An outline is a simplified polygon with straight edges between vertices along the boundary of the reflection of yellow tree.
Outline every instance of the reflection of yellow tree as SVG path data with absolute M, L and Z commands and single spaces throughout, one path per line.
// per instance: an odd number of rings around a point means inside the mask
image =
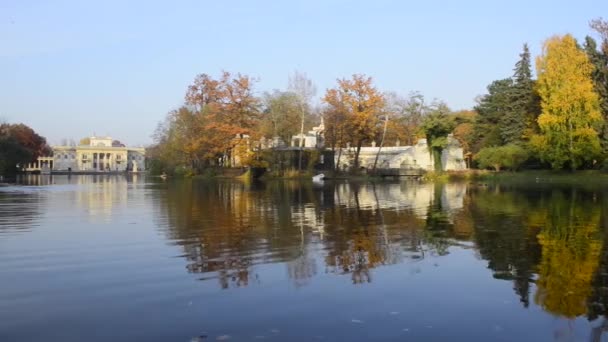
M 596 203 L 581 201 L 574 192 L 569 199 L 557 197 L 551 203 L 551 208 L 543 215 L 535 214 L 533 219 L 537 224 L 544 220 L 541 232 L 537 235 L 539 242 L 542 247 L 542 257 L 539 267 L 539 277 L 537 283 L 538 289 L 534 300 L 547 311 L 567 317 L 575 317 L 586 313 L 586 302 L 592 291 L 591 284 L 595 272 L 598 266 L 602 244 L 598 232 L 600 221 L 600 210 Z
M 326 258 L 326 264 L 339 273 L 351 273 L 353 282 L 355 284 L 371 282 L 370 269 L 375 267 L 384 263 L 385 257 L 383 251 L 378 248 L 379 246 L 377 241 L 375 241 L 375 236 L 359 232 L 352 235 L 350 240 L 345 248 L 338 254 L 330 253 Z

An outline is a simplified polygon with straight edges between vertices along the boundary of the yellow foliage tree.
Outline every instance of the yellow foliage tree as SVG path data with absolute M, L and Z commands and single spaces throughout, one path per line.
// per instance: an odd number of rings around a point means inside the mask
M 563 36 L 556 36 L 549 39 L 545 42 L 542 55 L 537 58 L 538 92 L 541 98 L 542 114 L 537 118 L 541 133 L 532 137 L 531 143 L 539 153 L 541 159 L 551 164 L 553 168 L 558 169 L 568 167 L 575 169 L 586 163 L 593 161 L 601 152 L 598 131 L 603 122 L 599 107 L 599 98 L 595 92 L 591 76 L 593 68 L 584 51 L 579 48 L 575 39 L 570 34 Z
M 359 168 L 359 154 L 363 144 L 372 140 L 378 135 L 381 124 L 380 117 L 383 111 L 385 101 L 384 97 L 372 84 L 372 78 L 359 74 L 354 74 L 351 80 L 345 79 L 338 80 L 338 86 L 332 89 L 328 89 L 323 99 L 329 106 L 329 112 L 340 113 L 344 116 L 344 124 L 347 128 L 349 140 L 356 148 L 354 162 L 355 169 Z

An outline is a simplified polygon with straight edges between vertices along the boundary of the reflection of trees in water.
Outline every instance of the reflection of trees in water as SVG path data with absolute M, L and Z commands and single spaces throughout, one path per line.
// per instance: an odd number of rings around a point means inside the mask
M 603 321 L 594 331 L 596 335 L 600 336 L 603 332 L 607 330 L 608 324 L 606 318 L 608 315 L 608 243 L 603 243 L 599 260 L 599 265 L 596 273 L 593 279 L 592 292 L 588 301 L 588 311 L 587 315 L 590 320 L 595 320 L 601 316 Z M 608 192 L 602 192 L 598 200 L 601 206 L 601 220 L 600 225 L 603 230 L 602 234 L 603 242 L 608 241 L 608 204 L 606 200 L 608 196 Z
M 530 194 L 517 191 L 503 191 L 498 187 L 488 189 L 472 188 L 469 195 L 471 199 L 468 207 L 475 224 L 475 238 L 479 252 L 484 259 L 488 260 L 488 266 L 493 272 L 493 276 L 498 279 L 504 279 L 513 281 L 513 287 L 525 307 L 529 306 L 530 285 L 533 281 L 536 266 L 540 259 L 540 248 L 536 238 L 537 230 L 530 228 L 526 218 L 529 214 L 530 201 L 534 201 Z
M 412 193 L 432 197 L 433 193 L 424 195 L 426 190 L 434 187 L 412 185 L 404 188 L 402 184 L 337 184 L 316 188 L 306 183 L 279 182 L 247 185 L 236 182 L 207 182 L 185 181 L 168 184 L 166 196 L 157 197 L 167 215 L 158 218 L 160 225 L 168 227 L 167 234 L 184 249 L 189 272 L 202 274 L 202 280 L 217 279 L 222 288 L 245 286 L 251 283 L 256 265 L 262 263 L 286 262 L 288 276 L 297 287 L 307 284 L 317 271 L 317 261 L 325 262 L 327 273 L 350 274 L 354 283 L 364 283 L 372 280 L 371 269 L 382 265 L 395 264 L 406 258 L 419 258 L 430 251 L 440 255 L 437 244 L 431 245 L 425 232 L 427 225 L 420 215 L 420 210 L 399 202 L 399 193 L 406 199 L 415 198 Z M 450 223 L 440 229 L 446 247 L 457 224 Z M 443 209 L 439 203 L 433 210 L 434 215 Z M 435 195 L 434 201 L 440 203 L 444 195 Z M 458 234 L 466 236 L 467 227 Z M 430 229 L 437 229 L 441 225 L 435 224 Z M 443 188 L 439 186 L 436 191 L 442 193 Z
M 46 205 L 47 195 L 39 191 L 16 192 L 18 191 L 0 191 L 0 234 L 27 230 L 37 226 Z
M 536 302 L 547 311 L 567 317 L 574 317 L 585 314 L 587 310 L 586 303 L 592 291 L 591 282 L 598 265 L 602 242 L 599 235 L 600 209 L 594 196 L 572 190 L 565 192 L 555 190 L 550 202 L 535 212 L 535 219 L 543 226 L 538 236 L 539 242 L 542 247 L 542 257 L 539 266 L 538 288 L 535 298 Z
M 475 238 L 481 256 L 489 261 L 488 266 L 493 272 L 495 278 L 511 280 L 524 306 L 528 307 L 531 283 L 536 282 L 535 302 L 547 311 L 557 315 L 571 318 L 585 314 L 593 292 L 602 297 L 593 287 L 592 280 L 602 281 L 597 272 L 600 254 L 603 244 L 600 232 L 600 220 L 602 216 L 599 204 L 601 200 L 597 193 L 576 188 L 553 186 L 549 188 L 538 187 L 525 189 L 495 186 L 487 189 L 472 188 L 470 194 L 474 199 L 468 206 L 475 223 Z

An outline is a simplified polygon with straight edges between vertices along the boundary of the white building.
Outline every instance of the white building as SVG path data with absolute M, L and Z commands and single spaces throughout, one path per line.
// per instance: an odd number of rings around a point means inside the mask
M 40 157 L 37 161 L 26 166 L 25 171 L 64 171 L 87 172 L 141 172 L 145 170 L 145 148 L 138 148 L 126 147 L 121 144 L 115 144 L 111 137 L 100 137 L 94 136 L 89 138 L 89 144 L 76 146 L 52 146 L 53 157 Z

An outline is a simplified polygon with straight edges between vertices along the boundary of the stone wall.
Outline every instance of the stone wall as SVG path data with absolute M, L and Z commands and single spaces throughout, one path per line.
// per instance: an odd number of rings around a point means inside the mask
M 428 147 L 426 139 L 420 139 L 416 145 L 412 146 L 382 147 L 381 152 L 378 158 L 377 168 L 398 168 L 411 169 L 434 170 L 434 162 Z M 463 170 L 467 168 L 464 160 L 463 151 L 456 139 L 448 135 L 448 146 L 443 150 L 441 158 L 442 164 L 442 170 L 446 171 L 455 170 Z M 349 169 L 353 166 L 356 149 L 353 147 L 342 149 L 341 155 L 337 150 L 335 156 L 335 163 L 339 166 L 341 170 Z M 378 147 L 362 147 L 359 156 L 361 168 L 372 169 L 378 151 Z

